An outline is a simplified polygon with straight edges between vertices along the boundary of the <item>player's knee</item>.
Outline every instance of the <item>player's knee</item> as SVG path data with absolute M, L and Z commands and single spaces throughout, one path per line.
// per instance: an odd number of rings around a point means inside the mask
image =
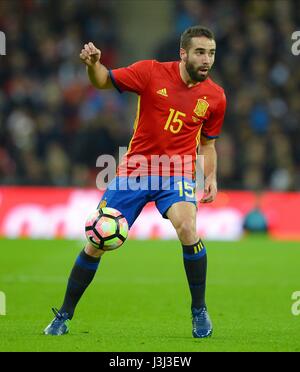
M 197 240 L 196 225 L 194 220 L 192 219 L 187 219 L 179 222 L 175 227 L 179 238 L 183 244 L 194 244 Z
M 97 258 L 101 256 L 105 253 L 104 251 L 100 249 L 96 249 L 92 244 L 88 242 L 85 247 L 85 253 L 90 256 L 93 257 Z

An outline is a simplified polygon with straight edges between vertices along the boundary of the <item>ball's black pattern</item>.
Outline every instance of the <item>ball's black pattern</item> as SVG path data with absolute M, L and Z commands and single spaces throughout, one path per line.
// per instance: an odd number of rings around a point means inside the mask
M 102 209 L 98 209 L 99 214 L 95 220 L 92 226 L 85 227 L 85 231 L 93 231 L 100 241 L 99 245 L 94 242 L 92 244 L 96 244 L 98 248 L 103 249 L 105 242 L 114 238 L 119 238 L 123 243 L 126 239 L 127 238 L 120 234 L 120 223 L 119 221 L 125 217 L 121 214 L 119 216 L 115 217 L 111 215 L 105 213 L 104 214 Z M 98 231 L 97 232 L 96 226 L 99 221 L 102 217 L 105 217 L 113 220 L 116 224 L 116 233 L 113 234 L 106 237 L 102 237 Z

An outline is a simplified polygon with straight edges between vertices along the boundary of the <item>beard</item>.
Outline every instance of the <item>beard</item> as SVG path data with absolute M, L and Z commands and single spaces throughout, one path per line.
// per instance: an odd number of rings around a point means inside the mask
M 207 72 L 201 72 L 200 68 L 198 66 L 197 68 L 191 63 L 187 59 L 185 66 L 188 73 L 192 81 L 197 82 L 202 82 L 207 79 L 209 70 L 211 69 L 207 68 Z

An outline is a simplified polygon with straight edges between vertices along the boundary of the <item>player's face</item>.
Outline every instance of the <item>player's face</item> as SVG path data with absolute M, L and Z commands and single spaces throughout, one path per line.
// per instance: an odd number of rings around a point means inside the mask
M 196 82 L 200 82 L 205 80 L 208 76 L 211 68 L 214 62 L 215 56 L 216 44 L 214 40 L 209 39 L 205 37 L 195 37 L 191 39 L 191 43 L 190 47 L 188 51 L 181 49 L 181 59 L 185 62 L 185 66 L 188 73 L 192 81 Z

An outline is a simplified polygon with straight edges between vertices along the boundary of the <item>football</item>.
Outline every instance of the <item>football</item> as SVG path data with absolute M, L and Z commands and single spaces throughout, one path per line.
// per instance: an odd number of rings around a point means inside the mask
M 127 237 L 128 233 L 128 224 L 126 219 L 121 212 L 113 208 L 106 207 L 100 208 L 95 211 L 88 216 L 85 226 L 85 232 L 87 240 L 96 248 L 108 251 L 116 249 L 120 247 L 125 241 Z

